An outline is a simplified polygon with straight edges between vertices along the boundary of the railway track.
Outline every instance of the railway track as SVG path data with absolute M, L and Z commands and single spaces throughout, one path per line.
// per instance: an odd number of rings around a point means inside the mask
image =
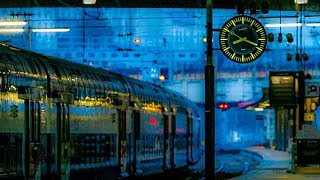
M 262 158 L 258 154 L 243 150 L 229 150 L 225 151 L 221 151 L 217 152 L 216 159 L 217 159 L 217 163 L 215 171 L 216 176 L 226 178 L 226 179 L 231 178 L 236 176 L 240 176 L 245 174 L 249 171 L 255 168 L 261 162 Z

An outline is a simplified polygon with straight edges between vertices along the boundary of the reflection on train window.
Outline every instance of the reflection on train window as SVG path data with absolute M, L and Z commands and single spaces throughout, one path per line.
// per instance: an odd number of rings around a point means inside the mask
M 177 134 L 176 133 L 175 139 L 175 143 L 176 141 L 175 146 L 176 150 L 185 150 L 187 141 L 186 142 L 187 137 L 185 133 L 183 134 L 179 134 L 181 133 Z
M 40 142 L 40 103 L 38 102 L 31 102 L 30 104 L 31 112 L 30 117 L 31 115 L 31 141 L 34 142 Z
M 75 165 L 85 164 L 100 163 L 106 163 L 106 165 L 110 166 L 115 165 L 116 159 L 116 137 L 115 135 L 97 134 L 84 134 L 80 135 L 71 135 L 71 140 L 72 144 L 71 144 L 73 151 L 73 155 L 71 159 L 71 163 Z
M 149 161 L 162 159 L 163 147 L 163 137 L 162 135 L 148 134 L 143 134 L 141 138 L 142 148 L 142 161 Z
M 17 160 L 18 154 L 17 156 L 16 139 L 16 135 L 14 134 L 4 134 L 0 135 L 0 174 L 9 174 L 13 175 L 17 173 Z

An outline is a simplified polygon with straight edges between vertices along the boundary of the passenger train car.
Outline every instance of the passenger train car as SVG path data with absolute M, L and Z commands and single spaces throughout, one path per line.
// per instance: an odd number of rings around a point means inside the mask
M 102 172 L 107 179 L 116 179 L 134 176 L 141 176 L 152 173 L 168 171 L 189 166 L 197 162 L 200 157 L 200 121 L 199 108 L 189 100 L 178 94 L 157 85 L 124 76 L 101 69 L 61 59 L 43 55 L 1 43 L 0 51 L 0 178 L 43 179 L 69 179 L 83 174 Z

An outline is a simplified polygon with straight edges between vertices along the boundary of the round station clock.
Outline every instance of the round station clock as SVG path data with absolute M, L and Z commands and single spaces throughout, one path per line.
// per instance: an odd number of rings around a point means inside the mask
M 267 42 L 266 32 L 263 25 L 259 21 L 252 17 L 248 16 L 237 16 L 230 19 L 225 23 L 221 29 L 219 39 L 220 46 L 223 53 L 226 57 L 235 62 L 240 63 L 247 63 L 251 62 L 255 60 L 262 55 L 265 49 Z

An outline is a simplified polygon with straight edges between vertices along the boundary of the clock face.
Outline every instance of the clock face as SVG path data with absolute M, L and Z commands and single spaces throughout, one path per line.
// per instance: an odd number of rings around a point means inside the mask
M 260 57 L 264 51 L 266 46 L 267 41 L 266 32 L 263 25 L 259 21 L 254 18 L 247 16 L 237 16 L 230 19 L 225 23 L 221 29 L 219 39 L 220 46 L 223 53 L 227 57 L 233 61 L 239 63 L 248 63 L 253 61 Z

